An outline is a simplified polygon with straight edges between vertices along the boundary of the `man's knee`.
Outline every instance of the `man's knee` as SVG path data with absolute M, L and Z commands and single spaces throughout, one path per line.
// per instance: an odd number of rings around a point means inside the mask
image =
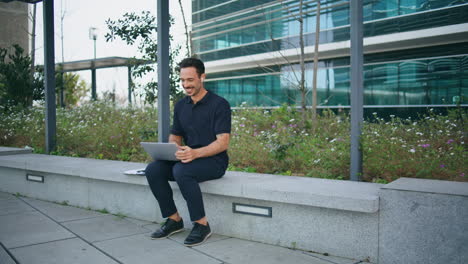
M 181 163 L 177 163 L 172 169 L 173 176 L 176 181 L 179 182 L 183 182 L 188 176 L 188 172 L 189 168 L 188 164 Z
M 165 170 L 168 170 L 164 167 L 168 166 L 162 161 L 157 160 L 148 164 L 145 170 L 145 173 L 146 177 L 151 178 L 153 178 L 164 173 Z
M 157 161 L 152 161 L 154 162 L 149 163 L 146 168 L 145 171 L 146 176 L 153 175 L 156 170 L 157 172 L 157 168 L 158 166 Z

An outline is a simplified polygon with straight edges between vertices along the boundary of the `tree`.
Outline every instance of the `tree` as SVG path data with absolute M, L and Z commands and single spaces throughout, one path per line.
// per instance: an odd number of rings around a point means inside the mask
M 61 53 L 62 63 L 60 67 L 60 69 L 62 69 L 64 61 L 64 22 L 66 15 L 67 11 L 68 10 L 64 9 L 64 5 L 63 1 L 61 1 L 60 8 L 60 29 L 61 49 Z M 60 85 L 56 85 L 61 88 L 60 89 L 57 96 L 58 100 L 57 105 L 59 105 L 63 108 L 66 104 L 64 96 L 65 88 L 62 84 L 65 78 L 64 73 L 60 71 L 59 72 L 59 76 L 56 75 L 56 81 L 60 81 Z
M 313 79 L 312 98 L 312 119 L 314 130 L 318 122 L 317 121 L 316 115 L 317 113 L 317 79 L 318 65 L 319 49 L 320 27 L 320 11 L 321 7 L 320 4 L 320 0 L 319 0 L 315 3 L 317 3 L 316 10 L 316 25 L 315 36 L 314 57 Z M 301 4 L 302 4 L 302 0 L 301 0 Z
M 63 88 L 64 96 L 64 105 L 69 106 L 76 106 L 81 99 L 85 96 L 89 88 L 85 81 L 81 79 L 79 75 L 75 73 L 68 72 L 64 73 L 56 72 L 56 93 L 57 95 L 61 93 L 61 89 Z M 59 99 L 59 96 L 56 98 Z
M 191 43 L 189 44 L 190 37 L 188 29 L 188 26 L 185 17 L 184 8 L 183 10 L 182 0 L 178 0 L 179 5 L 181 12 L 184 25 L 185 32 L 186 38 L 186 52 L 187 56 L 185 57 L 189 57 L 192 55 L 191 48 Z
M 294 63 L 289 60 L 280 50 L 278 51 L 281 56 L 287 63 L 291 70 L 291 74 L 290 78 L 293 77 L 292 81 L 288 79 L 289 85 L 299 91 L 301 95 L 300 105 L 302 110 L 302 125 L 306 120 L 307 95 L 308 93 L 305 75 L 306 71 L 305 60 L 306 60 L 305 53 L 304 28 L 304 18 L 306 15 L 303 10 L 304 6 L 304 0 L 299 0 L 298 5 L 298 13 L 294 13 L 290 11 L 289 7 L 285 4 L 283 0 L 279 0 L 290 16 L 299 22 L 299 47 L 297 47 L 299 50 L 298 54 L 299 60 L 299 71 L 294 67 Z M 312 124 L 315 129 L 317 123 L 317 81 L 319 50 L 320 28 L 320 1 L 316 1 L 316 13 L 315 11 L 316 20 L 314 53 L 313 66 L 312 93 Z M 271 40 L 275 41 L 272 34 L 271 32 Z M 293 42 L 287 44 L 294 46 Z M 299 77 L 297 76 L 297 72 L 299 72 Z
M 32 32 L 30 33 L 31 43 L 31 57 L 30 76 L 31 80 L 35 79 L 34 78 L 35 68 L 35 59 L 36 39 L 36 21 L 37 7 L 37 3 L 34 3 L 33 6 L 33 10 L 31 15 L 30 13 L 30 18 L 32 26 Z
M 307 96 L 309 92 L 306 81 L 306 60 L 305 51 L 304 28 L 305 18 L 308 12 L 304 12 L 304 6 L 311 4 L 300 0 L 297 2 L 289 2 L 282 0 L 278 0 L 285 11 L 291 17 L 299 23 L 299 36 L 298 34 L 299 43 L 298 44 L 291 42 L 286 39 L 281 39 L 280 41 L 297 50 L 298 61 L 290 56 L 286 56 L 281 50 L 277 50 L 277 52 L 285 63 L 278 62 L 274 67 L 259 65 L 261 67 L 267 72 L 276 72 L 275 67 L 278 68 L 286 67 L 290 70 L 288 76 L 283 76 L 283 80 L 288 83 L 288 86 L 299 92 L 301 98 L 299 103 L 302 111 L 302 126 L 304 126 L 307 119 Z M 314 58 L 313 63 L 312 104 L 312 124 L 315 128 L 317 119 L 316 115 L 317 109 L 317 83 L 318 61 L 318 54 L 320 31 L 320 1 L 316 1 L 316 19 L 315 42 Z M 274 27 L 271 23 L 270 38 L 273 44 L 279 40 L 274 37 Z M 293 10 L 297 7 L 297 11 Z
M 125 13 L 121 19 L 115 20 L 108 19 L 106 22 L 109 32 L 105 34 L 106 41 L 113 41 L 119 38 L 128 45 L 136 45 L 140 54 L 140 59 L 157 62 L 157 34 L 156 18 L 147 11 L 143 11 L 141 14 L 129 13 Z M 169 74 L 170 84 L 170 95 L 175 100 L 184 94 L 178 87 L 179 78 L 175 68 L 176 66 L 174 60 L 178 54 L 178 47 L 172 47 L 169 54 L 170 66 Z M 141 84 L 133 83 L 134 87 L 141 90 L 140 96 L 144 97 L 144 101 L 148 103 L 155 103 L 157 96 L 157 81 L 153 79 L 145 84 Z M 156 64 L 138 64 L 133 66 L 132 76 L 136 78 L 140 78 L 145 75 L 156 71 Z M 173 25 L 173 19 L 169 22 Z M 169 40 L 172 40 L 171 35 Z
M 15 43 L 13 46 L 14 51 L 13 54 L 8 54 L 8 49 L 0 48 L 0 103 L 8 109 L 17 106 L 28 107 L 32 105 L 33 100 L 39 100 L 44 98 L 44 85 L 39 73 L 34 75 L 31 79 L 31 58 L 24 54 L 24 49 Z

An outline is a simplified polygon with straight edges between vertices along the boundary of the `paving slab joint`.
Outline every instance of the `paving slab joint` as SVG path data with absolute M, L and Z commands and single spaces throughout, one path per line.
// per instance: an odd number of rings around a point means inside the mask
M 90 246 L 94 248 L 106 256 L 110 258 L 120 264 L 125 264 L 120 261 L 106 252 L 95 246 L 91 243 L 68 228 L 49 216 L 43 212 L 38 208 L 37 208 L 23 199 L 19 198 L 21 200 L 36 210 L 41 214 L 43 215 L 63 228 L 77 237 Z
M 0 261 L 1 259 L 3 264 L 3 261 L 6 261 L 5 264 L 14 263 L 19 264 L 18 260 L 17 260 L 11 252 L 5 247 L 1 241 L 0 242 L 0 251 L 2 251 L 7 254 L 0 254 Z

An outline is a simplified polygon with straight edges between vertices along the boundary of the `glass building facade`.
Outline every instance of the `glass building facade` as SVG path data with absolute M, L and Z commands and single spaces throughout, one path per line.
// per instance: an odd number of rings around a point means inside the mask
M 468 0 L 364 0 L 364 104 L 369 107 L 445 106 L 460 103 L 465 106 L 468 87 Z M 243 0 L 192 0 L 192 40 L 193 50 L 207 65 L 206 88 L 224 97 L 235 107 L 246 101 L 249 105 L 270 107 L 285 104 L 300 104 L 301 94 L 297 88 L 300 71 L 298 56 L 300 44 L 299 1 Z M 350 60 L 349 56 L 350 22 L 349 0 L 322 0 L 320 12 L 320 45 L 317 81 L 317 102 L 320 107 L 345 107 L 350 105 Z M 302 8 L 303 28 L 303 38 L 306 50 L 305 58 L 306 72 L 307 105 L 311 104 L 312 98 L 313 66 L 317 5 L 316 1 L 304 0 Z M 344 43 L 348 43 L 348 47 L 343 48 Z

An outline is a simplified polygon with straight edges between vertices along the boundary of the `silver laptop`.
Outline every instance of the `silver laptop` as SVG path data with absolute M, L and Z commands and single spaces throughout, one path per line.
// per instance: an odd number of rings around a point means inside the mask
M 150 156 L 155 160 L 159 160 L 178 161 L 178 160 L 175 155 L 175 153 L 178 149 L 177 150 L 177 145 L 174 143 L 170 143 L 150 142 L 140 142 L 141 145 Z

